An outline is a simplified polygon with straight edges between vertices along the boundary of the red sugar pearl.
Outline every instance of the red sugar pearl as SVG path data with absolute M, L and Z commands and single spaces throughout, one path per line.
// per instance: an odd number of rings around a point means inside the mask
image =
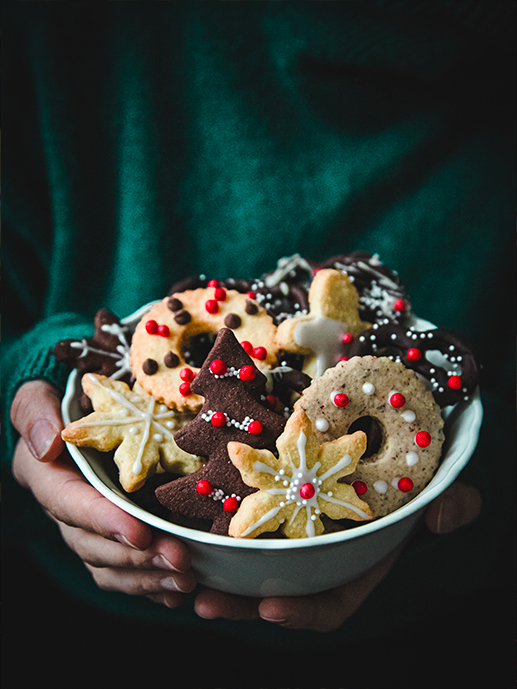
M 407 359 L 410 361 L 418 361 L 421 359 L 422 355 L 420 350 L 416 348 L 412 348 L 407 350 Z
M 251 421 L 248 427 L 248 432 L 251 434 L 257 435 L 261 433 L 263 429 L 262 425 L 258 420 L 255 420 Z
M 236 497 L 227 497 L 223 502 L 223 507 L 226 512 L 236 512 L 239 506 L 239 502 Z
M 196 487 L 197 492 L 202 495 L 207 496 L 212 492 L 212 487 L 211 483 L 207 480 L 201 480 L 197 482 Z
M 218 288 L 220 285 L 219 281 L 217 280 L 213 280 L 213 279 L 209 281 L 207 286 L 210 287 Z
M 190 382 L 185 382 L 181 384 L 180 383 L 179 390 L 181 394 L 181 395 L 185 397 L 190 395 L 192 394 L 190 388 Z
M 266 359 L 267 357 L 267 352 L 266 348 L 260 346 L 253 349 L 253 357 L 257 359 L 262 361 Z
M 158 325 L 156 321 L 154 320 L 150 320 L 146 322 L 145 327 L 146 330 L 148 334 L 156 334 L 158 331 Z
M 183 381 L 187 382 L 191 382 L 194 378 L 195 376 L 194 372 L 190 369 L 189 368 L 185 368 L 180 371 L 180 377 Z
M 278 398 L 272 394 L 268 394 L 265 399 L 267 404 L 269 408 L 273 410 L 275 409 L 278 402 Z
M 224 375 L 227 371 L 227 367 L 223 361 L 219 359 L 214 359 L 210 364 L 210 370 L 213 374 L 218 375 Z
M 429 432 L 425 431 L 421 431 L 416 434 L 415 438 L 415 442 L 419 447 L 424 448 L 428 447 L 431 442 L 431 436 Z
M 332 401 L 334 405 L 340 408 L 344 408 L 345 407 L 349 404 L 350 400 L 348 396 L 346 394 L 342 393 L 337 393 L 332 396 Z
M 170 330 L 168 326 L 164 324 L 160 325 L 158 325 L 157 330 L 158 335 L 159 335 L 163 337 L 170 337 Z
M 245 351 L 249 356 L 253 356 L 253 348 L 252 344 L 248 341 L 243 341 L 242 340 L 241 345 Z
M 402 300 L 400 299 L 394 302 L 394 309 L 395 311 L 404 312 L 406 311 L 406 303 Z
M 346 344 L 351 342 L 353 338 L 351 334 L 349 333 L 344 333 L 342 337 L 342 342 Z
M 348 361 L 349 359 L 349 357 L 342 356 L 341 358 L 340 356 L 340 361 Z
M 221 412 L 217 412 L 212 415 L 212 416 L 210 420 L 212 425 L 215 427 L 223 427 L 226 423 L 227 418 L 225 413 Z
M 218 287 L 217 287 L 214 292 L 214 296 L 217 301 L 225 301 L 226 299 L 226 290 L 222 288 Z
M 357 480 L 352 483 L 353 488 L 354 488 L 357 495 L 359 496 L 364 495 L 367 491 L 368 490 L 367 485 L 363 481 Z
M 315 490 L 314 486 L 310 483 L 305 483 L 307 484 L 302 485 L 299 492 L 300 492 L 300 496 L 304 499 L 311 499 L 314 495 L 315 494 Z
M 389 397 L 389 402 L 392 407 L 396 409 L 400 409 L 401 408 L 406 404 L 406 400 L 404 395 L 400 393 L 396 392 Z
M 256 292 L 254 291 L 248 291 L 246 294 L 250 299 L 255 300 L 256 298 Z
M 219 305 L 216 299 L 212 300 L 207 300 L 205 304 L 205 307 L 208 313 L 212 314 L 216 314 L 219 310 Z
M 456 390 L 460 390 L 462 386 L 462 381 L 460 377 L 458 376 L 450 376 L 448 380 L 448 385 L 451 389 Z
M 250 365 L 244 365 L 239 371 L 239 378 L 244 381 L 251 381 L 255 379 L 256 374 L 254 366 Z
M 412 480 L 408 477 L 402 477 L 398 482 L 398 489 L 402 492 L 408 492 L 412 490 L 414 485 Z

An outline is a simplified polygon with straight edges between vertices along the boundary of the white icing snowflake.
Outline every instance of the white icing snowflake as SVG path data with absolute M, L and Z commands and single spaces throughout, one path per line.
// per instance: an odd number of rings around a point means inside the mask
M 284 533 L 290 538 L 311 537 L 323 532 L 324 527 L 319 514 L 324 513 L 334 519 L 347 518 L 357 520 L 366 520 L 372 517 L 369 506 L 359 498 L 351 485 L 338 483 L 338 479 L 353 472 L 366 446 L 366 437 L 361 431 L 320 445 L 313 432 L 311 423 L 303 410 L 298 410 L 290 417 L 282 435 L 277 439 L 278 459 L 269 450 L 257 450 L 247 445 L 233 442 L 228 445 L 229 457 L 239 470 L 245 483 L 260 490 L 244 499 L 230 525 L 229 534 L 236 537 L 255 537 L 265 531 L 274 531 L 281 525 Z

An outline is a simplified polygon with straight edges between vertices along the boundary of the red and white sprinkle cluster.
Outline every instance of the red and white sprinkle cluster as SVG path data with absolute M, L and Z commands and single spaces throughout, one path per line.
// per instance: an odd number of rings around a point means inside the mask
M 240 430 L 256 435 L 262 433 L 262 424 L 258 421 L 246 416 L 242 422 L 229 418 L 225 412 L 210 410 L 201 414 L 201 418 L 215 427 L 221 428 L 225 426 L 229 427 L 233 426 Z
M 196 489 L 199 494 L 210 498 L 216 501 L 222 501 L 224 510 L 228 512 L 236 512 L 239 506 L 241 499 L 242 498 L 234 493 L 231 496 L 225 495 L 223 490 L 219 488 L 213 488 L 212 484 L 207 479 L 201 479 L 196 485 Z

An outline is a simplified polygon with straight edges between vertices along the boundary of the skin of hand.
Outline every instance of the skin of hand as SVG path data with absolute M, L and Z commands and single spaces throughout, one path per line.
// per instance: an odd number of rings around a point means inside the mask
M 190 568 L 190 556 L 185 545 L 170 536 L 160 534 L 111 503 L 86 482 L 67 454 L 60 433 L 63 426 L 58 392 L 44 381 L 32 381 L 21 386 L 13 402 L 11 416 L 13 424 L 21 436 L 13 461 L 13 473 L 20 485 L 31 490 L 46 512 L 58 525 L 65 541 L 82 559 L 100 588 L 144 596 L 173 608 L 181 604 L 181 592 L 191 591 L 195 586 L 195 580 Z M 327 632 L 338 628 L 357 610 L 390 570 L 404 546 L 402 545 L 358 579 L 326 592 L 302 597 L 270 597 L 261 599 L 238 596 L 206 588 L 196 596 L 195 609 L 199 616 L 209 619 L 220 617 L 233 620 L 261 619 L 289 628 Z M 481 496 L 477 489 L 457 481 L 428 506 L 425 515 L 426 526 L 434 533 L 448 533 L 475 520 L 481 509 Z
M 16 395 L 11 408 L 11 420 L 21 436 L 16 448 L 13 460 L 13 475 L 19 484 L 32 492 L 49 517 L 56 522 L 66 543 L 81 558 L 97 584 L 103 590 L 123 592 L 132 595 L 141 595 L 172 608 L 181 605 L 182 593 L 191 592 L 197 583 L 190 567 L 190 555 L 185 545 L 175 538 L 157 531 L 115 506 L 88 484 L 68 455 L 60 433 L 63 427 L 60 398 L 56 390 L 45 381 L 32 381 L 21 386 Z

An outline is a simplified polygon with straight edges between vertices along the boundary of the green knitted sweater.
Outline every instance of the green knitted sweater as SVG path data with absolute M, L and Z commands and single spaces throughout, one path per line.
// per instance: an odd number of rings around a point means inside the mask
M 362 249 L 379 254 L 382 261 L 398 272 L 417 314 L 472 339 L 484 365 L 483 397 L 487 416 L 480 444 L 463 477 L 484 492 L 483 515 L 473 524 L 445 537 L 421 529 L 388 578 L 337 636 L 361 636 L 408 619 L 410 605 L 418 615 L 432 598 L 485 585 L 491 576 L 490 558 L 501 545 L 497 527 L 507 514 L 502 498 L 511 500 L 506 480 L 510 467 L 513 384 L 512 288 L 514 189 L 513 112 L 507 101 L 511 88 L 512 3 L 384 2 L 350 3 L 190 3 L 4 3 L 4 229 L 3 430 L 2 441 L 4 534 L 22 545 L 70 593 L 120 614 L 184 624 L 212 625 L 285 640 L 304 636 L 258 623 L 235 624 L 198 620 L 188 605 L 173 614 L 147 601 L 98 590 L 78 558 L 70 552 L 32 497 L 16 485 L 8 470 L 17 436 L 9 421 L 9 408 L 17 388 L 27 380 L 44 379 L 62 389 L 68 373 L 48 352 L 59 339 L 90 337 L 95 310 L 103 306 L 123 317 L 150 300 L 163 297 L 176 280 L 201 272 L 211 278 L 255 277 L 274 267 L 278 258 L 297 252 L 314 260 Z M 408 608 L 402 611 L 394 592 L 405 590 Z

